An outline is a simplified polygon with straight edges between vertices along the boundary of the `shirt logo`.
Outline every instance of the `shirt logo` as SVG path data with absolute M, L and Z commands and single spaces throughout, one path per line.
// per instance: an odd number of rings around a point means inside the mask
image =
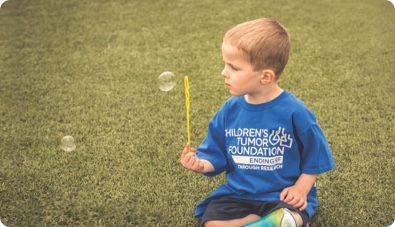
M 284 153 L 286 149 L 292 148 L 293 139 L 291 135 L 287 133 L 285 129 L 281 127 L 271 130 L 267 129 L 245 128 L 238 128 L 226 129 L 225 134 L 229 142 L 227 149 L 227 151 L 231 156 L 238 169 L 249 170 L 257 170 L 272 171 L 283 168 L 283 163 Z

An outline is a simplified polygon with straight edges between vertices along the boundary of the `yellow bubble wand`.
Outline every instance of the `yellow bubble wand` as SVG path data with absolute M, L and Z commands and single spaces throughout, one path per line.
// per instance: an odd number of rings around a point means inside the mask
M 190 144 L 190 102 L 189 87 L 189 83 L 188 76 L 185 76 L 184 79 L 185 96 L 186 114 L 187 132 L 187 134 L 188 144 Z

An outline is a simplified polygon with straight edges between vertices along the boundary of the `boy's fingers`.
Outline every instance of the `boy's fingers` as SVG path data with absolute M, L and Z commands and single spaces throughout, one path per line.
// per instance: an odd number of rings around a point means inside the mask
M 191 147 L 189 143 L 187 143 L 181 155 L 181 163 L 185 168 L 193 170 L 198 169 L 201 164 L 197 156 L 196 157 L 195 149 Z
M 186 146 L 183 151 L 181 157 L 181 162 L 185 157 L 185 156 L 188 152 L 190 149 L 190 145 L 188 144 L 186 144 Z
M 185 158 L 185 156 L 187 153 L 186 149 L 185 151 L 184 149 L 181 154 L 181 162 L 183 162 Z
M 287 196 L 284 201 L 284 202 L 289 203 L 291 203 L 294 199 L 294 197 L 288 196 Z
M 184 156 L 183 161 L 186 163 L 190 163 L 192 159 L 193 156 L 189 153 L 191 152 L 186 151 L 185 155 Z
M 284 189 L 280 194 L 280 200 L 284 201 L 284 200 L 286 197 L 288 193 L 288 188 Z
M 305 201 L 302 207 L 299 208 L 300 212 L 301 211 L 305 210 L 307 206 L 307 202 Z
M 186 152 L 182 160 L 182 161 L 185 165 L 189 165 L 189 166 L 193 165 L 196 161 L 197 158 L 195 154 L 190 152 Z
M 290 200 L 290 205 L 294 206 L 295 208 L 299 208 L 303 206 L 304 202 L 304 201 L 297 198 L 294 198 L 291 202 Z
M 195 169 L 198 163 L 196 157 L 195 156 L 191 156 L 190 161 L 192 170 L 193 169 Z
M 188 143 L 186 147 L 186 150 L 189 152 L 195 152 L 195 149 L 192 147 L 191 147 L 189 143 Z

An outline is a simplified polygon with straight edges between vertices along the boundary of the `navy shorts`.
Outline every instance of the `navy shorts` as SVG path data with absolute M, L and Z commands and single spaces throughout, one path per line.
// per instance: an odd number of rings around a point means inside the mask
M 225 197 L 211 201 L 206 210 L 202 218 L 202 226 L 204 226 L 204 223 L 211 220 L 227 220 L 238 219 L 243 218 L 251 214 L 255 214 L 261 217 L 263 217 L 280 208 L 286 208 L 292 211 L 298 212 L 301 216 L 303 220 L 303 226 L 305 227 L 309 219 L 308 213 L 304 211 L 300 211 L 292 206 L 280 200 L 270 201 L 259 201 L 238 199 L 230 197 L 225 196 Z

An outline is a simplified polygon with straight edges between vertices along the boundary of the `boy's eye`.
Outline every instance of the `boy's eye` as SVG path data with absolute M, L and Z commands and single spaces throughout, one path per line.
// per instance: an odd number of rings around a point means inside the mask
M 228 65 L 232 68 L 231 69 L 235 70 L 239 70 L 237 68 L 230 64 Z

